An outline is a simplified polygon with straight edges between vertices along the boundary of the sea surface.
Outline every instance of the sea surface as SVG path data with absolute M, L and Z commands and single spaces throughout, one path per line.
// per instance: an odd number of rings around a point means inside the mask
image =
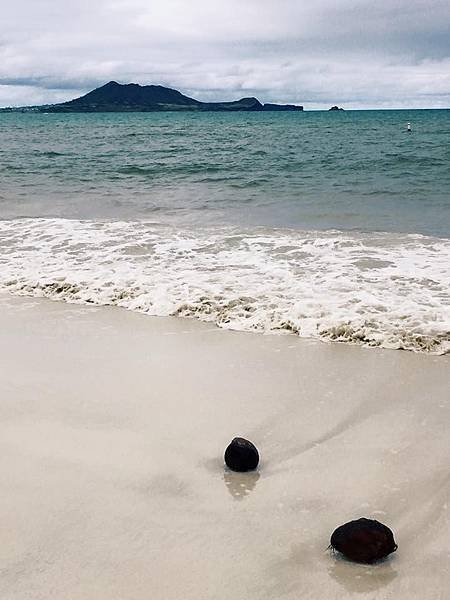
M 150 314 L 200 318 L 230 329 L 268 333 L 291 332 L 305 337 L 439 354 L 450 353 L 450 110 L 194 114 L 171 113 L 121 114 L 0 114 L 0 291 L 99 305 L 114 305 Z

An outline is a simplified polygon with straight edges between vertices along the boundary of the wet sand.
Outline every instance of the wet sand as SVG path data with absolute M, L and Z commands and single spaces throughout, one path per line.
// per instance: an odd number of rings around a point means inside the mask
M 267 336 L 228 332 L 195 321 L 148 317 L 113 308 L 90 308 L 47 301 L 4 296 L 0 298 L 0 599 L 5 600 L 213 600 L 336 599 L 348 598 L 437 600 L 450 597 L 450 509 L 450 358 L 305 341 L 292 336 Z M 349 563 L 326 551 L 333 528 L 360 515 L 381 520 L 393 529 L 400 549 L 382 564 L 368 567 Z M 241 475 L 223 470 L 223 450 L 235 434 L 250 438 L 260 450 L 261 465 L 255 474 Z

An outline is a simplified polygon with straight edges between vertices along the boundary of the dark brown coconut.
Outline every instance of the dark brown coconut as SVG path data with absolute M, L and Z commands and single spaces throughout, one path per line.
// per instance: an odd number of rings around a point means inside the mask
M 224 459 L 227 466 L 233 471 L 244 472 L 254 470 L 258 466 L 259 460 L 259 456 L 257 448 L 255 447 L 253 443 L 243 438 L 237 437 L 232 440 L 225 452 Z
M 360 519 L 349 522 L 339 527 L 333 532 L 330 542 L 332 547 L 341 553 L 347 558 L 356 562 L 370 564 L 382 559 L 398 549 L 392 531 L 385 525 L 375 520 L 360 518 Z

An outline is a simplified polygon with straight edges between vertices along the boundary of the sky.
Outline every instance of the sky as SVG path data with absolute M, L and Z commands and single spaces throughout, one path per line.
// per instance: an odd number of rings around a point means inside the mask
M 173 87 L 202 101 L 231 100 L 255 95 L 263 102 L 301 103 L 307 109 L 327 108 L 335 104 L 347 108 L 450 108 L 450 0 L 438 0 L 249 0 L 1 0 L 0 23 L 0 106 L 18 106 L 60 102 L 77 97 L 111 80 L 123 83 L 158 84 Z

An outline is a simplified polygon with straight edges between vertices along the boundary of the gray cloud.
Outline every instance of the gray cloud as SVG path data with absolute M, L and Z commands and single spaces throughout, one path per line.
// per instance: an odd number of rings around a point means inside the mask
M 53 0 L 16 0 L 2 7 L 0 38 L 0 106 L 56 102 L 72 98 L 112 79 L 123 82 L 158 83 L 169 85 L 204 100 L 229 99 L 254 94 L 264 101 L 300 102 L 309 107 L 328 107 L 332 102 L 351 107 L 435 107 L 450 106 L 450 7 L 447 0 L 382 0 L 377 3 L 365 0 L 317 0 L 313 3 L 296 0 L 222 0 L 182 0 L 68 0 L 61 4 Z

